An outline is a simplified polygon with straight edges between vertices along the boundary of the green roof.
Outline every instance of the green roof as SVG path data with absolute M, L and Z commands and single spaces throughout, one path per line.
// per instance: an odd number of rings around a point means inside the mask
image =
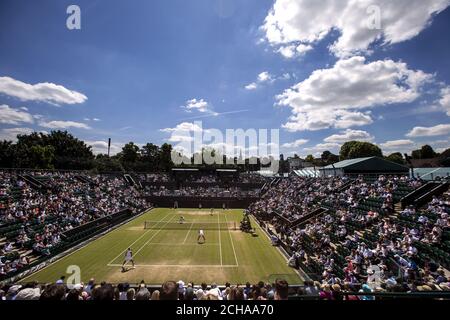
M 376 157 L 365 157 L 367 158 L 362 158 L 350 159 L 341 161 L 334 164 L 334 168 L 345 168 L 345 167 L 353 165 L 357 163 L 363 162 L 367 160 Z M 324 169 L 333 169 L 333 166 L 331 165 L 327 165 L 329 166 L 324 167 Z
M 340 169 L 345 171 L 357 173 L 372 172 L 396 173 L 401 172 L 407 173 L 410 169 L 408 167 L 392 162 L 383 158 L 377 157 L 366 157 L 364 158 L 360 158 L 345 160 L 334 164 L 334 167 L 331 165 L 324 167 L 323 170 L 327 170 Z

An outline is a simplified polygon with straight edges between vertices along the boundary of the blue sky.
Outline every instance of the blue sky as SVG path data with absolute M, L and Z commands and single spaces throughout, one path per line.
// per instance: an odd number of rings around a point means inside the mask
M 450 12 L 448 0 L 427 1 L 429 12 L 413 2 L 410 16 L 389 18 L 406 10 L 399 5 L 386 5 L 384 0 L 379 1 L 381 12 L 381 36 L 371 42 L 371 34 L 352 25 L 333 20 L 323 11 L 336 5 L 332 0 L 323 1 L 320 16 L 314 24 L 305 22 L 305 17 L 318 17 L 318 9 L 308 0 L 182 0 L 124 1 L 2 0 L 0 4 L 0 107 L 0 138 L 13 138 L 14 133 L 65 129 L 92 145 L 97 153 L 104 151 L 105 141 L 111 136 L 116 151 L 126 142 L 161 144 L 169 140 L 171 129 L 181 124 L 202 120 L 204 128 L 280 129 L 280 152 L 286 154 L 319 154 L 326 149 L 338 152 L 340 144 L 347 138 L 359 138 L 381 144 L 385 152 L 412 150 L 427 142 L 439 150 L 450 147 L 450 59 Z M 81 30 L 70 30 L 66 27 L 67 7 L 76 3 L 81 9 Z M 341 16 L 346 21 L 357 21 L 362 10 L 351 10 L 352 17 L 344 16 L 344 8 L 333 8 L 333 18 Z M 424 12 L 422 21 L 414 11 Z M 361 45 L 357 40 L 362 38 L 367 41 Z M 291 6 L 285 11 L 282 4 Z M 352 81 L 359 78 L 367 81 Z

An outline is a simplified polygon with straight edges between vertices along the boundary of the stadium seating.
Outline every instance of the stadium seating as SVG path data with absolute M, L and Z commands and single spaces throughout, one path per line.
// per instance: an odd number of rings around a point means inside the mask
M 232 177 L 225 182 L 219 175 L 191 175 L 183 184 L 171 175 L 157 174 L 98 175 L 78 172 L 26 172 L 0 171 L 0 276 L 6 278 L 47 259 L 131 217 L 134 213 L 150 206 L 144 199 L 147 194 L 178 195 L 186 197 L 206 197 L 223 196 L 224 192 L 231 197 L 254 196 L 255 200 L 247 209 L 271 235 L 276 236 L 280 244 L 290 256 L 289 265 L 302 271 L 307 275 L 305 285 L 296 289 L 290 295 L 301 299 L 309 296 L 319 299 L 373 299 L 372 294 L 449 290 L 448 270 L 450 266 L 450 196 L 445 183 L 422 189 L 422 180 L 394 176 L 360 177 L 300 177 L 296 175 L 268 180 L 252 176 Z M 253 299 L 262 300 L 274 298 L 274 284 L 260 284 L 252 286 L 227 286 L 218 290 L 213 284 L 207 288 L 176 284 L 179 299 Z M 91 283 L 89 291 L 85 285 L 75 293 L 69 288 L 64 287 L 64 298 L 74 296 L 84 300 L 95 299 L 92 287 L 102 287 Z M 112 287 L 116 299 L 124 299 L 128 292 L 121 286 Z M 430 200 L 423 206 L 415 207 L 415 194 Z M 142 287 L 138 287 L 128 296 L 137 300 Z M 46 287 L 39 287 L 40 293 L 45 292 Z M 12 286 L 5 286 L 5 294 Z M 260 188 L 252 189 L 257 184 Z
M 128 186 L 125 181 L 114 176 L 108 175 L 84 176 L 74 172 L 52 172 L 30 171 L 25 173 L 10 171 L 0 171 L 1 194 L 0 221 L 0 279 L 8 277 L 21 271 L 83 240 L 87 239 L 94 234 L 100 232 L 125 219 L 133 212 L 137 212 L 149 207 L 138 191 Z M 73 229 L 77 230 L 76 236 L 66 236 Z M 83 230 L 76 229 L 81 226 L 85 226 Z
M 339 182 L 335 181 L 326 190 L 327 196 L 322 199 L 320 190 L 327 184 L 324 180 L 319 188 L 307 189 L 311 184 L 310 179 L 296 177 L 280 182 L 275 189 L 267 191 L 263 199 L 250 208 L 250 211 L 276 233 L 291 254 L 292 265 L 301 268 L 312 279 L 328 285 L 350 283 L 354 289 L 362 289 L 364 284 L 370 283 L 371 276 L 377 269 L 377 291 L 390 290 L 401 291 L 414 289 L 419 283 L 437 289 L 440 283 L 436 280 L 445 268 L 449 268 L 449 246 L 448 238 L 450 227 L 448 216 L 450 209 L 449 196 L 445 195 L 439 199 L 435 197 L 429 205 L 406 217 L 396 210 L 395 203 L 421 185 L 421 181 L 402 178 L 381 176 L 376 179 L 366 179 L 362 177 L 350 182 L 343 183 L 344 188 L 339 188 Z M 273 208 L 286 208 L 287 201 L 293 204 L 304 203 L 305 196 L 310 196 L 309 203 L 313 204 L 304 211 L 309 213 L 311 209 L 319 206 L 327 210 L 299 225 L 292 225 L 284 217 L 303 215 L 301 211 L 293 211 L 290 207 L 282 217 Z M 387 281 L 394 275 L 398 275 L 393 286 Z M 283 195 L 289 195 L 288 201 Z M 430 270 L 430 265 L 437 266 Z M 297 191 L 299 185 L 302 192 Z

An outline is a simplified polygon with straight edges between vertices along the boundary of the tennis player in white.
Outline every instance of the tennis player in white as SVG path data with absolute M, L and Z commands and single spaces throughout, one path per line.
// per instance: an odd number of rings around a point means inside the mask
M 128 248 L 125 254 L 125 258 L 122 267 L 122 271 L 125 271 L 125 267 L 124 269 L 126 263 L 130 262 L 132 263 L 132 267 L 135 268 L 135 262 L 134 264 L 133 254 L 131 248 Z
M 197 242 L 200 243 L 200 239 L 204 240 L 203 241 L 203 244 L 206 240 L 205 235 L 203 229 L 200 229 L 198 233 L 198 237 Z

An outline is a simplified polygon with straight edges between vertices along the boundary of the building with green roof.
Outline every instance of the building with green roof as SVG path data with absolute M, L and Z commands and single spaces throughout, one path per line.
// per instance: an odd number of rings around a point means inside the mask
M 409 168 L 403 165 L 398 164 L 382 158 L 376 157 L 367 157 L 363 158 L 351 159 L 338 162 L 332 165 L 329 165 L 320 169 L 322 176 L 327 176 L 360 175 L 378 175 L 382 174 L 391 175 L 409 175 Z

